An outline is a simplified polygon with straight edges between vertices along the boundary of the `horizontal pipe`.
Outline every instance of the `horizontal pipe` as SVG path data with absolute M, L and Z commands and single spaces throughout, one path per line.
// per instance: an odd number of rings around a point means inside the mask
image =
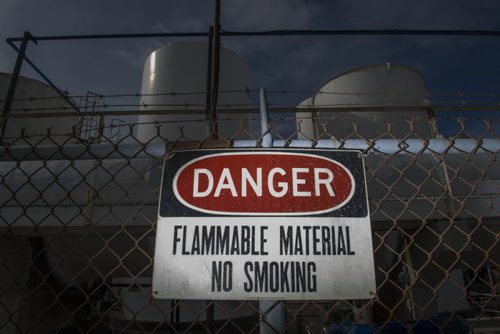
M 442 138 L 429 139 L 431 140 L 411 139 L 407 139 L 403 141 L 392 139 L 380 139 L 371 141 L 359 139 L 350 139 L 342 141 L 331 139 L 327 139 L 315 141 L 294 139 L 287 143 L 283 140 L 273 140 L 273 148 L 335 149 L 352 150 L 359 150 L 369 154 L 381 153 L 384 154 L 429 154 L 464 153 L 468 154 L 485 153 L 499 153 L 500 147 L 500 139 L 492 138 L 479 140 L 462 138 L 453 140 Z M 252 142 L 254 143 L 253 147 L 256 147 L 255 141 L 243 140 L 234 142 L 234 147 L 251 147 Z
M 282 140 L 273 140 L 273 148 L 333 149 L 360 150 L 367 154 L 455 154 L 459 153 L 472 154 L 498 154 L 500 149 L 500 139 L 492 138 L 479 140 L 462 138 L 453 140 L 436 138 L 428 140 L 414 139 L 408 139 L 402 142 L 394 139 L 380 139 L 372 141 L 357 139 L 351 139 L 343 141 L 331 140 L 319 140 L 315 142 L 307 140 L 292 140 L 287 144 Z M 60 147 L 54 145 L 22 146 L 0 147 L 0 161 L 31 161 L 64 160 L 109 159 L 163 158 L 167 152 L 167 145 L 163 143 L 151 143 L 144 145 L 134 143 L 116 145 L 110 144 L 95 144 L 89 145 L 77 144 L 67 145 Z M 252 148 L 261 149 L 259 141 L 251 140 L 235 140 L 232 148 Z
M 496 37 L 500 36 L 500 31 L 494 30 L 431 30 L 409 29 L 364 29 L 362 30 L 283 30 L 261 31 L 225 31 L 220 34 L 224 36 L 326 36 L 341 36 L 345 35 L 350 36 L 371 36 L 375 35 L 382 36 L 405 36 L 403 35 L 412 36 L 475 36 Z
M 372 35 L 389 36 L 393 35 L 400 36 L 408 35 L 409 36 L 473 36 L 496 37 L 500 36 L 500 31 L 496 30 L 432 30 L 410 29 L 373 29 L 351 30 L 295 30 L 286 29 L 282 30 L 260 31 L 226 31 L 222 30 L 219 35 L 223 36 L 318 36 L 324 35 L 337 36 L 347 35 L 350 36 L 362 35 L 368 36 Z M 169 37 L 207 37 L 209 32 L 175 32 L 173 33 L 146 33 L 124 34 L 96 34 L 74 35 L 34 36 L 34 40 L 41 41 L 70 40 L 101 39 L 134 38 Z M 22 37 L 10 37 L 7 41 L 17 42 L 22 40 Z
M 177 32 L 175 33 L 143 33 L 121 34 L 94 34 L 72 35 L 64 35 L 42 36 L 33 36 L 33 39 L 37 41 L 46 41 L 69 40 L 77 40 L 100 39 L 110 39 L 133 38 L 142 38 L 165 37 L 205 37 L 209 34 L 205 32 L 192 32 L 188 33 L 182 32 L 183 33 Z M 6 38 L 6 42 L 17 42 L 23 39 L 22 38 L 16 37 Z

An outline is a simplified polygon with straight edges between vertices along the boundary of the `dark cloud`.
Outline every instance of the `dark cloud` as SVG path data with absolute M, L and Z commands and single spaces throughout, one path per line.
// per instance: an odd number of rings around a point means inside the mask
M 286 96 L 279 103 L 296 104 L 316 90 L 329 78 L 353 67 L 369 64 L 391 62 L 413 66 L 425 74 L 431 92 L 454 91 L 493 91 L 500 85 L 500 71 L 496 65 L 500 56 L 500 38 L 454 37 L 365 37 L 254 37 L 244 38 L 228 37 L 223 39 L 223 45 L 241 54 L 251 67 L 252 88 L 266 87 L 270 89 L 299 91 L 304 93 Z M 469 29 L 500 30 L 500 1 L 447 1 L 425 0 L 417 1 L 363 0 L 313 1 L 309 0 L 222 0 L 222 27 L 227 30 L 318 29 Z M 207 31 L 213 16 L 213 1 L 156 1 L 110 0 L 69 1 L 3 0 L 0 4 L 0 37 L 20 36 L 25 29 L 36 35 L 95 34 L 102 33 Z M 106 93 L 137 92 L 140 87 L 142 64 L 149 53 L 173 39 L 152 38 L 148 39 L 63 42 L 44 42 L 30 46 L 28 54 L 55 83 L 75 94 L 82 94 L 88 90 Z M 0 46 L 0 71 L 11 72 L 16 54 L 3 42 Z M 23 74 L 36 77 L 35 73 L 25 68 Z

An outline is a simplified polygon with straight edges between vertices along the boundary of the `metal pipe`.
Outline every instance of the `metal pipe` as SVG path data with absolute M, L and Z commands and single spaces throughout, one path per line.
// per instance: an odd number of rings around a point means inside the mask
M 14 68 L 11 78 L 6 98 L 2 112 L 2 116 L 1 120 L 2 126 L 0 136 L 0 144 L 3 144 L 3 139 L 5 134 L 8 118 L 11 108 L 12 104 L 22 65 L 25 58 L 26 51 L 28 43 L 32 38 L 31 34 L 27 31 L 25 31 L 23 37 Z
M 498 153 L 500 145 L 500 139 L 494 138 L 482 139 L 479 146 L 477 140 L 463 138 L 451 140 L 443 138 L 429 139 L 431 140 L 413 139 L 409 139 L 402 141 L 394 139 L 379 139 L 375 140 L 351 139 L 341 141 L 330 139 L 319 140 L 315 142 L 308 140 L 292 140 L 288 143 L 283 140 L 273 140 L 273 147 L 278 148 L 289 147 L 287 148 L 344 149 L 359 150 L 363 151 L 367 154 L 381 153 L 382 154 L 427 154 L 464 153 L 468 154 L 485 153 Z M 251 140 L 238 140 L 233 142 L 233 147 L 237 148 L 252 147 L 258 147 L 258 142 Z
M 257 31 L 221 31 L 220 36 L 298 36 L 321 35 L 329 35 L 333 36 L 338 35 L 374 35 L 389 36 L 394 35 L 399 36 L 403 35 L 416 36 L 469 36 L 500 37 L 500 30 L 432 30 L 410 29 L 373 29 L 351 30 L 295 30 L 287 29 L 285 30 Z M 125 34 L 101 34 L 69 35 L 38 36 L 34 38 L 39 41 L 77 40 L 96 39 L 138 38 L 167 37 L 207 37 L 209 33 L 203 32 L 192 32 L 188 33 L 182 32 L 175 32 L 171 33 L 147 33 Z M 22 37 L 11 37 L 6 40 L 16 42 L 22 41 Z
M 224 36 L 315 36 L 319 35 L 340 36 L 344 35 L 353 36 L 359 35 L 360 36 L 371 36 L 375 35 L 382 36 L 405 36 L 470 36 L 493 37 L 500 37 L 500 31 L 496 30 L 430 30 L 408 29 L 365 29 L 361 30 L 282 30 L 260 31 L 225 31 L 221 34 Z
M 208 34 L 205 32 L 192 32 L 188 33 L 182 32 L 176 32 L 172 33 L 145 33 L 123 34 L 96 34 L 74 35 L 63 35 L 45 36 L 41 36 L 33 37 L 38 41 L 47 41 L 70 40 L 76 40 L 99 39 L 108 39 L 131 38 L 142 38 L 165 37 L 206 37 Z M 12 38 L 7 38 L 7 42 L 11 41 L 16 42 L 23 40 L 19 37 L 10 37 Z
M 293 140 L 287 144 L 282 140 L 273 140 L 271 147 L 277 148 L 332 149 L 343 149 L 360 150 L 368 154 L 486 154 L 499 153 L 500 139 L 494 138 L 483 139 L 479 142 L 474 139 L 460 139 L 450 140 L 441 138 L 427 140 L 415 139 L 408 139 L 403 142 L 393 139 L 381 139 L 370 141 L 359 139 L 351 139 L 343 141 L 331 140 L 318 140 L 315 145 L 313 141 L 305 140 Z M 8 147 L 0 147 L 0 161 L 76 160 L 95 159 L 119 159 L 128 158 L 132 159 L 147 158 L 162 158 L 166 152 L 165 143 L 150 143 L 146 145 L 134 143 L 116 145 L 112 144 L 95 144 L 91 145 L 75 144 L 61 146 L 51 145 L 38 145 L 34 147 L 27 145 L 19 145 Z M 235 140 L 232 148 L 259 148 L 259 141 L 252 140 Z
M 211 105 L 212 77 L 212 68 L 213 46 L 213 41 L 214 27 L 210 25 L 209 30 L 208 46 L 207 63 L 207 71 L 206 98 L 206 106 L 207 114 L 211 113 L 210 112 Z
M 318 35 L 424 35 L 447 36 L 451 35 L 460 36 L 487 36 L 496 37 L 500 36 L 500 31 L 494 30 L 407 30 L 396 29 L 394 30 L 388 29 L 378 30 L 374 29 L 356 30 L 283 30 L 239 32 L 221 31 L 220 24 L 220 0 L 216 0 L 215 4 L 216 8 L 215 12 L 214 41 L 217 41 L 217 47 L 214 47 L 214 52 L 217 52 L 217 60 L 214 65 L 217 64 L 216 81 L 212 80 L 212 92 L 211 97 L 212 113 L 212 117 L 216 121 L 216 113 L 218 82 L 218 56 L 220 45 L 220 36 L 295 36 Z M 151 33 L 129 34 L 108 34 L 52 36 L 31 37 L 35 40 L 40 41 L 73 40 L 96 39 L 137 38 L 160 37 L 205 37 L 210 35 L 204 32 L 195 32 L 191 33 Z M 36 65 L 32 61 L 25 57 L 26 62 L 76 110 L 78 111 L 78 107 L 50 81 Z M 13 47 L 16 51 L 20 51 L 12 42 L 23 41 L 23 38 L 17 38 L 6 38 L 7 43 Z M 212 136 L 215 139 L 217 135 L 217 123 L 214 121 Z M 4 134 L 3 125 L 0 137 L 1 143 Z
M 260 333 L 266 334 L 269 333 L 284 333 L 286 325 L 286 312 L 282 303 L 280 302 L 275 302 L 271 300 L 259 300 L 259 311 L 263 320 L 266 320 L 260 322 Z M 272 147 L 272 136 L 270 132 L 269 125 L 268 112 L 267 108 L 268 106 L 266 92 L 265 88 L 261 88 L 259 93 L 260 99 L 260 122 L 262 139 L 260 145 L 264 148 Z
M 213 35 L 212 55 L 211 78 L 211 88 L 210 111 L 209 113 L 210 117 L 210 125 L 211 135 L 212 139 L 217 139 L 218 128 L 217 119 L 217 105 L 218 101 L 219 79 L 220 57 L 220 35 L 221 29 L 220 18 L 220 14 L 221 0 L 215 0 L 214 16 Z
M 272 147 L 272 135 L 270 131 L 269 125 L 267 97 L 265 88 L 260 88 L 260 110 L 261 132 L 262 138 L 261 147 Z
M 209 43 L 209 49 L 211 53 L 209 57 L 210 65 L 209 69 L 210 77 L 210 88 L 209 92 L 210 94 L 208 114 L 210 137 L 213 139 L 217 139 L 218 135 L 217 112 L 217 97 L 219 86 L 219 68 L 220 46 L 220 0 L 215 0 L 214 5 L 215 5 L 214 12 L 214 21 L 213 25 L 209 31 L 212 35 L 211 45 Z M 214 318 L 214 301 L 207 300 L 207 306 L 206 315 L 208 330 L 212 334 L 214 331 L 214 327 L 215 323 Z

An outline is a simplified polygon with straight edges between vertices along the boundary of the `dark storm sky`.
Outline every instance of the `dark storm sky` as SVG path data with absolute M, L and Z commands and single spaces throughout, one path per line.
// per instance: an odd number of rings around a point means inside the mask
M 413 66 L 425 75 L 431 96 L 449 92 L 453 97 L 459 91 L 467 94 L 482 93 L 500 93 L 500 37 L 429 37 L 401 36 L 377 37 L 371 36 L 341 37 L 323 36 L 319 37 L 227 37 L 222 40 L 223 45 L 242 55 L 250 66 L 253 90 L 262 87 L 272 90 L 297 90 L 305 93 L 287 96 L 286 104 L 295 105 L 316 90 L 328 79 L 348 69 L 363 65 L 389 62 Z M 228 31 L 286 29 L 459 29 L 500 30 L 500 1 L 457 1 L 447 0 L 391 1 L 341 0 L 337 1 L 265 0 L 222 0 L 222 28 Z M 0 72 L 12 72 L 16 53 L 3 41 L 7 37 L 20 37 L 25 29 L 36 36 L 51 35 L 157 32 L 205 32 L 211 23 L 213 15 L 213 1 L 175 1 L 89 0 L 85 1 L 53 0 L 1 0 L 0 8 Z M 134 93 L 140 90 L 142 64 L 149 53 L 172 40 L 165 38 L 47 42 L 29 45 L 28 55 L 60 88 L 69 90 L 71 94 L 84 94 L 87 90 L 103 93 Z M 22 74 L 37 77 L 26 66 Z

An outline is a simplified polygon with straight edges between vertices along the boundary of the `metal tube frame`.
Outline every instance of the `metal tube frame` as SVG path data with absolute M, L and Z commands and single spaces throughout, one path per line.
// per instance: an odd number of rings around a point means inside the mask
M 351 30 L 282 30 L 260 31 L 226 31 L 220 28 L 220 0 L 216 0 L 215 5 L 215 23 L 213 31 L 213 40 L 218 45 L 213 45 L 213 49 L 211 81 L 210 99 L 211 113 L 210 117 L 214 124 L 214 133 L 216 136 L 216 110 L 218 83 L 218 60 L 220 44 L 220 36 L 232 37 L 271 36 L 388 36 L 469 36 L 492 37 L 500 37 L 500 30 L 432 30 L 410 29 L 373 29 Z M 172 38 L 179 37 L 212 37 L 210 32 L 190 32 L 156 33 L 116 34 L 96 34 L 74 35 L 59 35 L 34 37 L 27 30 L 22 37 L 15 37 L 7 38 L 6 41 L 18 54 L 18 60 L 20 61 L 19 70 L 23 59 L 64 99 L 77 111 L 80 111 L 71 99 L 70 99 L 25 55 L 26 49 L 23 50 L 23 42 L 27 36 L 35 42 L 44 41 L 82 40 L 97 39 L 118 39 L 168 37 Z M 0 135 L 0 144 L 2 143 L 6 125 L 6 116 L 9 112 L 10 105 L 5 102 L 2 118 L 2 131 Z M 21 41 L 21 47 L 19 48 L 13 43 Z M 10 82 L 17 82 L 17 79 Z M 214 71 L 215 64 L 217 70 Z

